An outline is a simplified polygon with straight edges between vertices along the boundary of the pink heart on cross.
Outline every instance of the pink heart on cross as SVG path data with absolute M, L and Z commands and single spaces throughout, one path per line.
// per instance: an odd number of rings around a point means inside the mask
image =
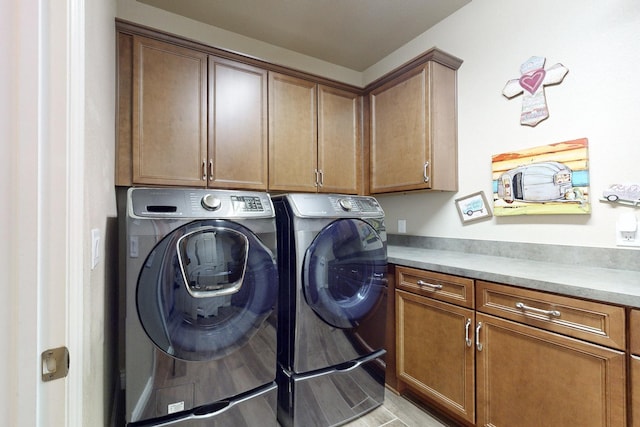
M 524 75 L 519 79 L 520 86 L 522 87 L 532 94 L 539 88 L 543 81 L 546 73 L 544 69 L 539 69 Z

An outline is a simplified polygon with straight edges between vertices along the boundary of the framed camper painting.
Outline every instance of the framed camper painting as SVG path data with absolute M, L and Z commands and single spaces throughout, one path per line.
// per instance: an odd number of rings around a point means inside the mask
M 493 203 L 494 216 L 554 214 L 588 214 L 592 211 L 589 198 L 588 143 L 587 138 L 574 140 L 499 154 L 492 156 Z
M 492 216 L 490 208 L 486 198 L 484 192 L 480 191 L 461 198 L 456 199 L 455 202 L 459 216 L 462 222 L 465 223 L 477 220 L 484 218 L 488 218 Z

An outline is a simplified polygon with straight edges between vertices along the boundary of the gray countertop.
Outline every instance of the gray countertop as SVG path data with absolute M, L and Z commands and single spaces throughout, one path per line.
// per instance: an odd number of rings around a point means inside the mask
M 640 308 L 640 272 L 636 270 L 627 270 L 576 265 L 481 254 L 406 246 L 401 246 L 390 244 L 388 248 L 388 259 L 389 263 L 494 282 L 513 285 L 531 289 L 551 292 L 576 297 Z

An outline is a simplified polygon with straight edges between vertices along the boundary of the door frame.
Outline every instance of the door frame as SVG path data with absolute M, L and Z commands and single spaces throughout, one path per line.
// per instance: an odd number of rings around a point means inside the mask
M 12 351 L 2 359 L 10 369 L 0 391 L 2 398 L 0 419 L 4 425 L 61 426 L 83 426 L 83 339 L 84 235 L 84 73 L 84 0 L 65 0 L 54 2 L 43 0 L 14 0 L 2 3 L 3 24 L 0 29 L 0 48 L 9 60 L 6 69 L 2 71 L 3 85 L 8 95 L 0 101 L 3 116 L 2 137 L 7 143 L 3 144 L 1 162 L 3 183 L 0 188 L 5 204 L 2 221 L 7 233 L 0 244 L 0 253 L 8 284 L 8 297 L 0 300 L 0 306 L 6 326 L 0 335 Z M 67 346 L 71 353 L 69 375 L 65 378 L 43 383 L 41 355 L 45 349 Z

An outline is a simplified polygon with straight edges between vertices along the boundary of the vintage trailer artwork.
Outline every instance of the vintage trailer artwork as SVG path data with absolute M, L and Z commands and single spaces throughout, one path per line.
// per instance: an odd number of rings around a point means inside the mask
M 591 210 L 589 195 L 588 152 L 588 140 L 585 138 L 494 155 L 492 161 L 494 216 L 557 214 L 589 214 Z

